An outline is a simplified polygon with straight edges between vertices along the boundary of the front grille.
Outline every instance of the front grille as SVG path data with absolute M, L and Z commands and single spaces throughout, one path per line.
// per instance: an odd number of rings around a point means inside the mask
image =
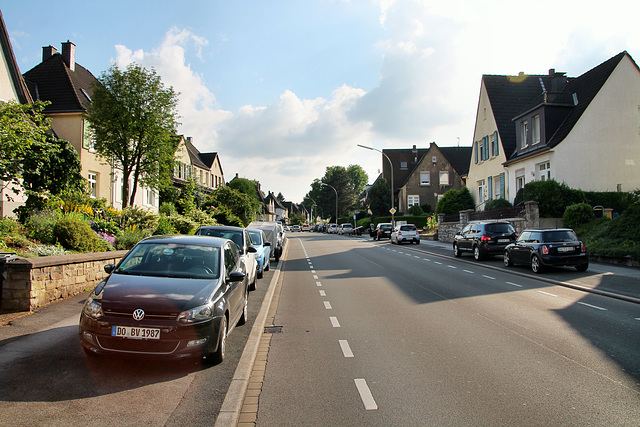
M 155 354 L 170 354 L 177 350 L 179 344 L 179 340 L 154 340 L 132 339 L 104 336 L 97 336 L 97 342 L 102 349 L 113 351 L 134 353 Z

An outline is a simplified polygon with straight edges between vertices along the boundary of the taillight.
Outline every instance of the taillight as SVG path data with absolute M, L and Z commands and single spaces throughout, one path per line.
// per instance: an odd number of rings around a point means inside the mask
M 492 239 L 488 236 L 482 235 L 480 240 L 483 241 L 489 241 Z
M 397 234 L 401 236 L 402 234 L 401 230 L 400 232 L 399 230 Z
M 586 248 L 584 244 L 584 243 L 581 242 L 581 252 L 584 253 L 586 252 Z
M 545 254 L 545 255 L 549 253 L 549 250 L 547 246 L 545 245 L 544 244 L 541 248 L 543 254 Z

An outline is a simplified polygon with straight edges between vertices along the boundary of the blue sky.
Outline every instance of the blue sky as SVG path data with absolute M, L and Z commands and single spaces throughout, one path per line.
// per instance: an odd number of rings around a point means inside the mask
M 373 182 L 381 167 L 381 154 L 356 147 L 361 144 L 379 148 L 427 147 L 432 140 L 440 146 L 471 145 L 482 74 L 547 73 L 550 68 L 578 76 L 625 49 L 637 61 L 640 57 L 640 34 L 633 0 L 611 0 L 603 7 L 588 7 L 588 2 L 544 0 L 533 2 L 453 0 L 446 1 L 382 0 L 217 1 L 213 0 L 154 1 L 0 0 L 0 6 L 20 69 L 24 73 L 41 62 L 42 46 L 52 45 L 60 50 L 62 41 L 70 40 L 76 44 L 76 60 L 97 77 L 113 63 L 123 67 L 132 62 L 155 68 L 163 81 L 180 93 L 181 134 L 194 137 L 194 143 L 201 152 L 218 151 L 227 181 L 237 174 L 261 182 L 263 191 L 281 192 L 287 199 L 300 203 L 313 179 L 322 177 L 327 166 L 360 164 Z

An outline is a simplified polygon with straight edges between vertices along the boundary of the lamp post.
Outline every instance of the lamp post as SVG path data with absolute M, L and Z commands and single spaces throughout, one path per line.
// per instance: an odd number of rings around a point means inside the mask
M 382 150 L 375 148 L 366 146 L 359 144 L 356 146 L 366 149 L 379 152 L 389 161 L 391 173 L 391 179 L 390 183 L 391 187 L 392 209 L 391 211 L 392 221 L 392 226 L 395 226 L 394 218 L 395 202 L 394 188 L 393 167 L 392 163 L 390 159 Z
M 335 219 L 337 224 L 338 218 L 338 194 L 336 189 L 332 186 L 328 184 L 321 182 L 319 183 L 322 185 L 324 185 L 329 187 L 333 189 L 336 195 L 336 217 Z

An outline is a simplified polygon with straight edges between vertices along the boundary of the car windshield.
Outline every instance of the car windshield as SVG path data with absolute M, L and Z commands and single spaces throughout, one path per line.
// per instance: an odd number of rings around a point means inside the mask
M 486 230 L 487 232 L 498 233 L 505 233 L 509 234 L 515 232 L 514 228 L 509 224 L 503 223 L 498 223 L 494 224 L 487 224 L 486 226 Z
M 228 239 L 233 241 L 236 245 L 241 253 L 243 253 L 242 231 L 211 228 L 204 228 L 200 229 L 198 234 L 208 236 L 218 237 Z
M 114 273 L 145 276 L 155 276 L 203 279 L 219 279 L 219 267 L 220 249 L 217 247 L 167 243 L 141 243 L 128 253 Z
M 544 242 L 574 242 L 578 240 L 578 239 L 574 232 L 569 230 L 559 230 L 557 231 L 550 231 L 542 233 L 543 237 L 542 238 Z
M 249 231 L 250 236 L 253 244 L 256 245 L 262 245 L 262 240 L 261 233 L 257 232 Z

